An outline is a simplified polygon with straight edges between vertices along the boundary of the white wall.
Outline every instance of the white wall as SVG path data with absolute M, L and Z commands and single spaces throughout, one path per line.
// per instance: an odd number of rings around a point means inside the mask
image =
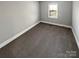
M 75 2 L 73 2 L 73 9 L 72 13 L 73 11 L 72 18 L 72 26 L 75 38 L 76 38 L 76 41 L 78 45 L 78 49 L 79 47 L 79 2 L 77 1 Z
M 71 26 L 72 24 L 72 2 L 70 1 L 41 1 L 40 4 L 40 20 L 54 23 L 65 25 Z M 48 4 L 50 4 L 51 3 L 57 3 L 58 5 L 58 19 L 50 18 L 48 18 Z
M 22 2 L 0 2 L 0 44 L 5 41 L 12 37 L 18 33 L 22 31 L 35 23 L 39 20 L 39 14 L 38 16 L 39 10 L 39 2 L 24 2 L 20 1 Z

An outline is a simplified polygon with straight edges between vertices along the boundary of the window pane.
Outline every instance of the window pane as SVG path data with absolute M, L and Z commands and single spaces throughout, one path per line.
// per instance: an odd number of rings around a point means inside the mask
M 58 8 L 57 4 L 51 4 L 47 7 L 49 8 L 48 11 L 48 16 L 53 18 L 57 18 L 58 14 Z

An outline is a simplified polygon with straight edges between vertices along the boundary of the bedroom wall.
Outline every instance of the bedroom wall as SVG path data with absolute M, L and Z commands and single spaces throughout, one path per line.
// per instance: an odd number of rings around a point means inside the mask
M 45 21 L 59 24 L 70 26 L 72 26 L 72 2 L 70 1 L 41 1 L 39 2 L 40 6 L 40 21 Z M 57 3 L 58 5 L 58 18 L 57 19 L 53 18 L 49 18 L 48 15 L 48 4 L 52 4 L 50 3 Z
M 31 1 L 25 2 L 27 1 L 23 2 L 22 1 L 20 2 L 21 1 L 17 2 L 13 2 L 3 1 L 5 2 L 1 1 L 3 2 L 0 1 L 0 44 L 12 37 L 14 36 L 18 33 L 24 30 L 30 26 L 36 23 L 37 21 L 38 23 L 39 17 L 39 13 L 38 15 L 39 11 L 39 2 L 31 2 L 33 1 L 29 2 Z
M 72 17 L 72 29 L 77 43 L 79 49 L 79 1 L 74 1 L 73 4 Z

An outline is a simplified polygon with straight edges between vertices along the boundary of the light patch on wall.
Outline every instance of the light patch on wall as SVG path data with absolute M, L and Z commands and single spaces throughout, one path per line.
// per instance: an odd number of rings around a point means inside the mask
M 49 4 L 48 7 L 48 17 L 51 18 L 58 18 L 58 5 L 56 4 Z

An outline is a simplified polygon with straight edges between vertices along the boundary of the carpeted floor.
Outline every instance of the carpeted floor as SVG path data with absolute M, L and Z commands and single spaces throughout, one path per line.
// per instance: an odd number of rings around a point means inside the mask
M 10 58 L 44 58 L 42 57 L 47 58 L 53 58 L 64 57 L 68 58 L 66 57 L 79 57 L 79 53 L 76 43 L 75 39 L 71 30 L 72 29 L 57 26 L 53 25 L 45 24 L 46 23 L 41 23 L 39 24 L 27 32 L 16 39 L 17 40 L 12 41 L 12 42 L 1 49 L 0 50 L 0 57 L 8 58 L 12 57 Z

